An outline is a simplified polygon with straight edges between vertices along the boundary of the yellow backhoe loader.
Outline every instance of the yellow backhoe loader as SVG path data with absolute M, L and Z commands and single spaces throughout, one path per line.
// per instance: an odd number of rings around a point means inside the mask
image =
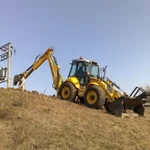
M 39 67 L 47 60 L 48 60 L 53 80 L 53 87 L 56 91 L 57 95 L 57 97 L 63 100 L 66 100 L 74 102 L 78 100 L 82 103 L 88 107 L 92 108 L 99 109 L 104 107 L 108 112 L 117 116 L 121 116 L 123 112 L 124 112 L 128 109 L 132 109 L 135 112 L 141 115 L 144 115 L 144 105 L 142 104 L 146 101 L 142 100 L 148 96 L 148 94 L 145 90 L 140 87 L 136 87 L 133 91 L 129 96 L 123 91 L 114 83 L 109 79 L 106 79 L 105 76 L 106 72 L 106 68 L 102 71 L 100 67 L 98 63 L 94 61 L 84 59 L 81 57 L 77 59 L 72 60 L 71 67 L 67 79 L 63 81 L 62 77 L 60 74 L 60 68 L 57 63 L 57 61 L 54 55 L 53 54 L 53 49 L 49 47 L 46 51 L 38 60 L 36 59 L 34 63 L 24 72 L 18 75 L 15 75 L 13 80 L 13 84 L 14 86 L 18 84 L 21 80 L 23 77 L 24 79 L 28 78 L 31 73 Z M 105 75 L 101 76 L 100 75 L 101 70 L 104 74 Z

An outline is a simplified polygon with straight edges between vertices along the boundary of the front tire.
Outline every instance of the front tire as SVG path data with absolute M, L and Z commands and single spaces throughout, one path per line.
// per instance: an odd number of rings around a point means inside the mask
M 77 91 L 77 90 L 72 83 L 68 82 L 64 82 L 60 87 L 58 94 L 60 98 L 60 99 L 69 101 L 73 101 L 74 102 L 76 97 Z
M 97 86 L 93 85 L 93 86 L 88 87 L 86 91 L 85 90 L 84 99 L 84 103 L 87 107 L 99 109 L 103 107 L 105 100 L 105 94 L 102 88 L 101 88 Z

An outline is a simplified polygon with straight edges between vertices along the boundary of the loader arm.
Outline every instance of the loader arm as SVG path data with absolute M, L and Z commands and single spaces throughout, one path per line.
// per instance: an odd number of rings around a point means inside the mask
M 53 88 L 56 90 L 58 90 L 59 86 L 61 85 L 63 80 L 62 81 L 62 76 L 60 74 L 60 68 L 57 63 L 55 56 L 53 54 L 53 50 L 52 48 L 48 48 L 42 56 L 35 62 L 25 71 L 22 73 L 18 75 L 15 75 L 13 80 L 13 84 L 14 86 L 18 84 L 18 83 L 21 79 L 22 77 L 26 79 L 30 76 L 33 72 L 34 71 L 40 67 L 47 59 L 50 67 L 50 68 L 53 80 Z

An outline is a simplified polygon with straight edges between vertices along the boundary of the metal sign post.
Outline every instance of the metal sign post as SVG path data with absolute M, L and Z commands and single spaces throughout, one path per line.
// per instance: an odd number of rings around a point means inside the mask
M 11 65 L 10 61 L 11 62 L 10 58 L 11 60 L 10 53 L 11 47 L 11 43 L 8 43 L 8 62 L 7 67 L 8 67 L 7 71 L 8 75 L 7 84 L 7 88 L 11 87 L 10 86 L 10 63 Z
M 1 50 L 6 53 L 3 53 L 5 54 L 0 55 L 0 62 L 6 60 L 8 60 L 7 65 L 7 80 L 1 82 L 1 83 L 7 81 L 7 88 L 11 87 L 10 86 L 10 78 L 11 68 L 10 70 L 11 66 L 11 61 L 12 51 L 13 47 L 12 47 L 11 43 L 8 43 L 0 47 L 0 51 Z

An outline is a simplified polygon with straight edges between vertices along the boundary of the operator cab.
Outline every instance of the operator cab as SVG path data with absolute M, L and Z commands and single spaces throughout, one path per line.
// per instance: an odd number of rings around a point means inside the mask
M 68 77 L 72 77 L 73 76 L 77 77 L 80 82 L 81 85 L 86 86 L 88 83 L 90 78 L 88 77 L 92 77 L 98 79 L 99 77 L 99 67 L 98 63 L 94 62 L 95 61 L 86 60 L 80 57 L 80 59 L 76 59 L 72 60 L 71 67 Z

